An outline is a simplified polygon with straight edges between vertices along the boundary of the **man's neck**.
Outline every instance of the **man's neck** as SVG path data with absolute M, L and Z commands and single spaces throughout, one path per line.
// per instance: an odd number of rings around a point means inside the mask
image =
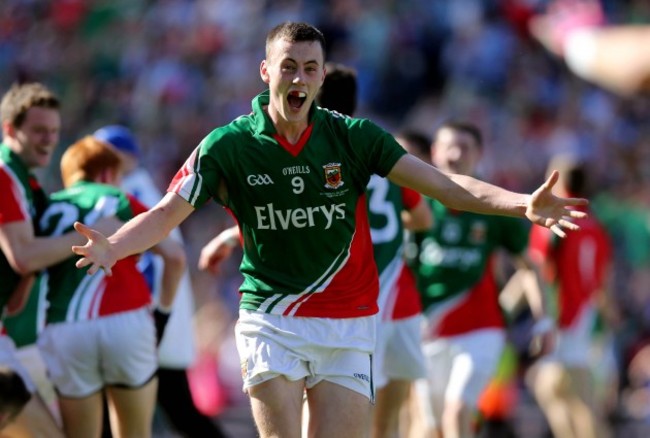
M 303 133 L 308 128 L 308 120 L 303 120 L 296 122 L 291 122 L 283 119 L 277 112 L 271 111 L 270 112 L 268 107 L 264 108 L 272 121 L 275 128 L 276 128 L 277 134 L 286 139 L 290 144 L 296 144 L 300 139 Z

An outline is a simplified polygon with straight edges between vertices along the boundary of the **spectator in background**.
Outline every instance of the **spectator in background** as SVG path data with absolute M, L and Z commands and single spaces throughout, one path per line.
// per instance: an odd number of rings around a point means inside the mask
M 596 398 L 595 381 L 590 362 L 595 344 L 593 333 L 598 312 L 602 315 L 607 326 L 618 323 L 617 305 L 611 294 L 611 273 L 612 251 L 608 234 L 596 218 L 591 215 L 578 221 L 581 227 L 580 231 L 572 234 L 565 239 L 556 240 L 542 228 L 532 227 L 530 241 L 530 256 L 556 290 L 558 307 L 558 327 L 557 342 L 553 353 L 538 361 L 530 371 L 530 380 L 534 395 L 542 409 L 556 438 L 591 438 L 608 436 L 607 425 L 603 422 L 605 401 Z M 588 175 L 586 167 L 577 158 L 566 155 L 557 155 L 549 162 L 549 169 L 559 169 L 560 178 L 555 190 L 559 196 L 588 196 Z M 606 396 L 612 396 L 612 378 L 616 373 L 611 368 L 612 362 L 601 359 L 599 367 L 606 369 Z M 605 345 L 606 353 L 611 346 Z
M 138 268 L 145 276 L 152 292 L 159 318 L 169 319 L 164 335 L 159 346 L 158 391 L 157 400 L 174 429 L 186 436 L 193 437 L 207 436 L 220 437 L 225 436 L 213 419 L 209 418 L 198 411 L 191 397 L 187 374 L 187 370 L 195 361 L 194 335 L 193 331 L 194 297 L 188 269 L 184 270 L 173 304 L 170 308 L 164 308 L 159 301 L 160 299 L 164 263 L 162 258 L 148 251 L 140 257 Z M 121 181 L 121 188 L 144 204 L 147 208 L 151 208 L 162 198 L 162 194 L 156 186 L 147 170 L 140 165 L 140 148 L 131 130 L 122 125 L 109 125 L 98 129 L 92 136 L 113 146 L 121 157 L 124 174 Z M 183 241 L 179 228 L 171 232 L 171 238 L 182 245 Z
M 137 256 L 128 257 L 116 265 L 112 276 L 107 276 L 103 271 L 89 275 L 75 267 L 76 257 L 72 256 L 48 269 L 48 295 L 47 324 L 38 341 L 51 379 L 57 390 L 65 433 L 68 438 L 99 438 L 102 428 L 104 391 L 108 399 L 111 425 L 117 436 L 136 437 L 150 437 L 157 387 L 157 342 L 163 335 L 164 327 L 150 311 L 151 293 L 143 276 L 136 268 Z M 58 236 L 69 231 L 77 219 L 92 223 L 103 217 L 116 217 L 125 222 L 147 209 L 120 190 L 121 160 L 111 146 L 91 136 L 87 136 L 68 147 L 60 162 L 63 182 L 66 189 L 51 195 L 51 202 L 38 223 L 46 235 Z M 151 249 L 161 255 L 165 261 L 159 305 L 166 309 L 171 307 L 185 264 L 184 248 L 167 238 Z
M 343 117 L 313 105 L 325 77 L 325 39 L 320 31 L 307 23 L 285 22 L 273 28 L 266 36 L 266 56 L 259 66 L 260 76 L 269 87 L 253 99 L 253 112 L 209 133 L 175 176 L 164 198 L 154 208 L 128 222 L 109 238 L 79 222 L 74 227 L 89 240 L 86 245 L 73 247 L 74 252 L 83 257 L 76 264 L 93 274 L 100 268 L 110 273 L 116 261 L 150 248 L 211 198 L 233 211 L 242 230 L 244 245 L 242 297 L 236 333 L 244 380 L 244 389 L 249 395 L 256 424 L 262 436 L 299 437 L 303 395 L 306 390 L 310 413 L 309 433 L 322 436 L 364 436 L 370 424 L 372 394 L 372 352 L 375 342 L 375 318 L 378 285 L 376 267 L 368 263 L 372 250 L 363 194 L 372 173 L 388 176 L 393 182 L 419 191 L 454 208 L 471 210 L 481 213 L 526 217 L 563 235 L 562 227 L 575 229 L 569 218 L 584 216 L 567 208 L 587 202 L 581 199 L 562 199 L 549 195 L 558 175 L 553 175 L 531 195 L 517 194 L 466 176 L 447 175 L 407 154 L 391 135 L 368 120 Z

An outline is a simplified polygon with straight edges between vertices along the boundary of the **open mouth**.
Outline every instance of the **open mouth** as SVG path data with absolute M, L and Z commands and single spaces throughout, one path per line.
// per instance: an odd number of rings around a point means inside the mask
M 291 91 L 288 96 L 287 99 L 288 102 L 290 107 L 296 109 L 300 109 L 306 100 L 307 96 L 305 92 L 295 91 Z

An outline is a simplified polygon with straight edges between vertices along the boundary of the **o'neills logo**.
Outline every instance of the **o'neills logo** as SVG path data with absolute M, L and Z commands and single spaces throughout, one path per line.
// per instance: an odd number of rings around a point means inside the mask
M 326 181 L 325 188 L 336 189 L 344 185 L 344 183 L 342 180 L 341 167 L 341 163 L 330 163 L 323 166 Z

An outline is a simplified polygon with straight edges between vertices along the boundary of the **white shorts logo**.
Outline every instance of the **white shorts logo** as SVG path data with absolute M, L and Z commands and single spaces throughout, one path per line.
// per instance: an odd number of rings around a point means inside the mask
M 263 185 L 267 185 L 274 184 L 273 180 L 266 174 L 262 174 L 264 175 L 249 175 L 247 178 L 247 183 L 251 186 Z

